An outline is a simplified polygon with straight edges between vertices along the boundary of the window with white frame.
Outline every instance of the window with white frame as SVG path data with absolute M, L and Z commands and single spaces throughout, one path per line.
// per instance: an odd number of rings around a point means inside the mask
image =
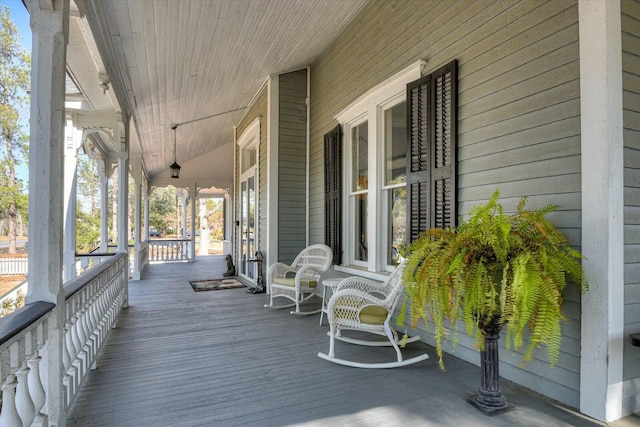
M 406 236 L 406 176 L 407 126 L 406 85 L 419 77 L 425 62 L 419 61 L 371 90 L 336 117 L 343 127 L 344 135 L 343 153 L 344 157 L 344 223 L 343 228 L 344 254 L 341 264 L 355 266 L 370 272 L 380 272 L 391 270 L 396 263 L 400 246 L 404 245 Z

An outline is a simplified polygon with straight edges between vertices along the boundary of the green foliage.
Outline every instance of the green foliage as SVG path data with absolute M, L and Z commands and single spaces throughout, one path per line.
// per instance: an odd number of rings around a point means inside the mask
M 16 177 L 16 168 L 26 156 L 28 149 L 28 138 L 25 131 L 28 114 L 29 99 L 28 92 L 30 84 L 30 57 L 19 42 L 19 35 L 16 27 L 11 20 L 9 8 L 3 5 L 0 9 L 0 156 L 0 186 L 2 190 L 0 196 L 0 214 L 2 218 L 9 220 L 9 253 L 15 253 L 15 247 L 16 229 L 20 215 L 26 220 L 26 197 L 21 193 L 22 185 Z
M 100 237 L 100 216 L 89 214 L 84 212 L 78 207 L 76 215 L 76 251 L 80 253 L 86 253 L 96 248 L 99 243 Z
M 170 186 L 171 187 L 156 188 L 151 192 L 149 203 L 149 227 L 163 232 L 161 234 L 166 234 L 167 229 L 171 226 L 173 221 L 175 221 L 176 209 L 176 192 L 174 187 Z
M 463 320 L 468 335 L 475 336 L 475 346 L 482 349 L 484 343 L 482 330 L 493 318 L 502 327 L 506 328 L 506 349 L 521 349 L 528 340 L 522 362 L 531 360 L 533 350 L 541 344 L 546 345 L 548 361 L 552 366 L 558 361 L 561 339 L 560 320 L 566 320 L 562 313 L 563 293 L 568 276 L 586 292 L 588 286 L 584 278 L 580 252 L 569 246 L 564 236 L 545 216 L 557 209 L 556 205 L 549 205 L 534 211 L 525 209 L 526 199 L 520 201 L 517 212 L 512 215 L 505 214 L 497 200 L 500 192 L 496 191 L 486 205 L 476 206 L 456 229 L 430 229 L 411 245 L 405 272 L 408 298 L 411 302 L 410 312 L 413 328 L 422 320 L 427 326 L 429 319 L 433 325 L 440 367 L 444 369 L 442 358 L 442 345 L 445 338 L 445 320 L 449 320 L 454 328 L 453 343 L 456 344 L 457 320 Z M 525 340 L 525 330 L 530 330 L 530 336 Z M 405 301 L 402 314 L 408 309 Z

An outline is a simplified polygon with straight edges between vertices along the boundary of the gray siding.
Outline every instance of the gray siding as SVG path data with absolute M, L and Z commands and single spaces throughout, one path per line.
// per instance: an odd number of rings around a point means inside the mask
M 458 212 L 463 216 L 475 205 L 488 199 L 497 187 L 506 210 L 514 210 L 520 197 L 529 196 L 529 206 L 534 208 L 551 203 L 560 205 L 560 210 L 550 218 L 565 231 L 573 245 L 580 248 L 580 143 L 578 13 L 577 1 L 468 1 L 372 2 L 311 66 L 311 222 L 310 239 L 312 244 L 324 241 L 323 194 L 323 151 L 322 136 L 336 125 L 334 116 L 373 86 L 420 59 L 428 61 L 425 72 L 431 72 L 455 58 L 459 61 L 458 182 Z M 571 320 L 563 326 L 564 339 L 559 364 L 550 370 L 544 352 L 536 352 L 534 360 L 523 368 L 519 366 L 520 357 L 502 350 L 501 375 L 575 407 L 579 406 L 580 296 L 576 289 L 568 289 L 565 313 Z M 473 363 L 479 364 L 479 357 L 467 336 L 462 336 L 454 354 Z M 423 332 L 426 341 L 432 343 L 430 334 Z
M 624 313 L 625 327 L 625 335 L 640 332 L 640 125 L 640 54 L 640 2 L 633 0 L 626 0 L 621 3 L 622 11 L 623 89 L 624 159 L 624 215 L 625 309 Z M 640 405 L 637 401 L 637 391 L 640 386 L 640 349 L 632 346 L 625 340 L 623 373 L 625 382 L 624 392 L 625 408 L 632 412 L 640 410 Z
M 279 77 L 278 177 L 278 260 L 287 263 L 291 263 L 299 252 L 306 246 L 306 137 L 307 115 L 305 100 L 307 93 L 307 73 L 305 69 L 295 72 L 284 74 Z

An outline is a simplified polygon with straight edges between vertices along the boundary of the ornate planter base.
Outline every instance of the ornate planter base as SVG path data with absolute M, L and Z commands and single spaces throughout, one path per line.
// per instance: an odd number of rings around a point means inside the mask
M 491 322 L 483 328 L 485 348 L 481 353 L 481 370 L 482 376 L 480 389 L 476 394 L 468 397 L 467 401 L 488 416 L 493 416 L 514 410 L 515 406 L 507 401 L 500 391 L 499 382 L 499 364 L 498 341 L 501 326 L 495 322 Z
M 479 391 L 476 395 L 472 395 L 467 397 L 467 402 L 474 406 L 483 413 L 488 416 L 493 416 L 508 412 L 515 410 L 515 405 L 509 402 L 500 394 L 502 402 L 493 401 L 490 397 L 486 399 L 484 395 L 483 397 Z

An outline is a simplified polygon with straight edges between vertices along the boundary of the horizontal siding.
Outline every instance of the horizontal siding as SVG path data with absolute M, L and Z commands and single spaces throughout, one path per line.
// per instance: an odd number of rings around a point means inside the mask
M 306 244 L 306 128 L 307 114 L 305 102 L 307 94 L 307 74 L 306 69 L 285 74 L 279 76 L 279 119 L 278 136 L 279 140 L 278 155 L 278 260 L 290 264 Z
M 454 59 L 459 62 L 458 159 L 458 212 L 464 216 L 475 205 L 488 199 L 496 188 L 500 189 L 505 208 L 513 211 L 520 197 L 528 196 L 531 208 L 551 203 L 559 205 L 559 210 L 550 217 L 565 233 L 573 247 L 580 248 L 581 189 L 578 13 L 577 1 L 484 1 L 373 2 L 363 9 L 353 22 L 311 66 L 311 104 L 310 237 L 312 244 L 324 241 L 323 194 L 323 135 L 336 126 L 335 116 L 368 90 L 418 60 L 427 60 L 425 72 L 430 72 Z M 549 369 L 544 352 L 535 352 L 533 363 L 519 367 L 519 358 L 503 352 L 501 374 L 575 407 L 579 405 L 580 297 L 579 292 L 568 292 L 565 313 L 572 320 L 564 325 L 561 361 L 553 371 Z M 461 337 L 456 353 L 469 354 L 471 363 L 479 363 L 471 342 Z M 423 333 L 427 342 L 431 334 Z
M 622 12 L 622 51 L 623 82 L 624 170 L 624 280 L 625 284 L 624 299 L 624 334 L 640 333 L 640 2 L 633 0 L 625 0 L 621 2 Z M 640 351 L 626 340 L 623 355 L 623 377 L 626 385 L 623 389 L 624 413 L 640 412 L 640 404 L 637 398 L 637 384 L 640 378 Z

